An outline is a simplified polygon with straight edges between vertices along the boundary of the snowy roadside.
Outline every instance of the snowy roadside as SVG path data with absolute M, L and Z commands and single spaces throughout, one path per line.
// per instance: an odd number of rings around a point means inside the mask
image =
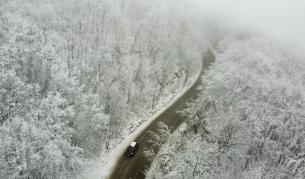
M 168 140 L 175 140 L 183 136 L 183 134 L 186 130 L 187 126 L 187 124 L 188 123 L 184 122 L 180 124 L 177 128 L 171 135 Z M 153 160 L 152 164 L 151 165 L 151 166 L 147 172 L 147 178 L 151 178 L 151 177 L 153 173 L 152 173 L 159 163 L 159 161 L 157 160 Z M 163 151 L 167 151 L 169 147 L 167 146 L 171 143 L 169 141 L 167 142 L 163 145 L 161 147 L 157 155 L 158 157 L 158 154 L 163 153 Z
M 129 143 L 133 141 L 149 124 L 153 122 L 156 117 L 160 114 L 169 106 L 175 103 L 179 97 L 187 91 L 188 91 L 192 84 L 198 80 L 200 73 L 197 73 L 192 76 L 185 87 L 181 90 L 177 90 L 173 93 L 172 93 L 165 97 L 162 97 L 160 101 L 153 110 L 149 111 L 149 113 L 141 120 L 134 120 L 133 127 L 134 128 L 126 127 L 123 133 L 126 137 L 115 140 L 114 139 L 110 145 L 110 152 L 106 153 L 103 151 L 98 159 L 88 162 L 88 166 L 82 174 L 77 178 L 82 179 L 98 179 L 105 178 L 112 170 L 115 165 L 117 161 L 125 150 Z

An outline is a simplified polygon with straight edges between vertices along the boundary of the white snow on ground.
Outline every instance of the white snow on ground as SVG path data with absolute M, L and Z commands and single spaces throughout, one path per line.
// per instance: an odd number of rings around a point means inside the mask
M 161 113 L 169 106 L 173 104 L 173 102 L 170 103 L 171 100 L 176 101 L 189 87 L 192 83 L 187 85 L 186 89 L 184 89 L 182 93 L 175 98 L 177 96 L 178 92 L 172 94 L 166 97 L 163 97 L 158 104 L 155 109 L 148 114 L 153 117 L 147 117 L 142 120 L 134 120 L 131 123 L 131 127 L 125 128 L 127 129 L 123 132 L 127 138 L 122 138 L 117 140 L 113 140 L 111 144 L 110 151 L 109 153 L 102 152 L 99 158 L 88 163 L 88 167 L 87 167 L 86 171 L 82 172 L 82 175 L 78 179 L 99 179 L 103 178 L 108 175 L 112 167 L 114 167 L 116 162 L 121 156 L 125 151 L 127 147 L 145 128 Z M 157 110 L 161 110 L 163 107 L 165 109 L 159 112 Z M 197 77 L 199 75 L 195 75 L 193 78 Z
M 113 171 L 118 161 L 125 151 L 128 145 L 139 135 L 161 114 L 170 106 L 171 106 L 192 87 L 194 83 L 200 79 L 200 77 L 201 71 L 196 74 L 193 77 L 194 81 L 185 88 L 182 91 L 178 96 L 176 93 L 176 97 L 169 99 L 167 98 L 168 102 L 167 106 L 165 103 L 159 103 L 162 104 L 155 109 L 159 109 L 158 108 L 161 110 L 150 117 L 148 117 L 146 121 L 141 124 L 134 132 L 129 135 L 127 134 L 125 139 L 120 140 L 122 141 L 117 141 L 117 146 L 109 153 L 105 156 L 101 155 L 99 160 L 93 161 L 90 163 L 88 167 L 79 178 L 80 179 L 103 179 L 108 177 Z M 165 101 L 166 97 L 163 101 Z M 162 111 L 161 107 L 163 107 Z

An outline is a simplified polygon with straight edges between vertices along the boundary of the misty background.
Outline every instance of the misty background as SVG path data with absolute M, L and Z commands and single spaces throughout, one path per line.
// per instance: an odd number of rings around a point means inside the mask
M 305 5 L 305 1 L 301 0 L 294 0 L 290 1 L 286 0 L 254 0 L 256 1 L 246 0 L 194 0 L 185 4 L 193 7 L 187 8 L 194 14 L 196 11 L 196 16 L 200 16 L 203 18 L 215 18 L 227 24 L 225 25 L 231 25 L 240 28 L 248 28 L 268 35 L 279 40 L 300 46 L 301 48 L 305 48 L 305 13 L 304 9 Z

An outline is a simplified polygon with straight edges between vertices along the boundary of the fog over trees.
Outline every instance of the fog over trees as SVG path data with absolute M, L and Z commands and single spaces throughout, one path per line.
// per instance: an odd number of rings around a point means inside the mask
M 232 1 L 216 0 L 193 1 L 196 8 L 207 12 L 203 14 L 212 16 L 220 21 L 214 31 L 217 36 L 215 49 L 217 53 L 216 62 L 207 70 L 202 78 L 201 94 L 197 99 L 190 103 L 186 109 L 179 113 L 186 121 L 186 127 L 181 131 L 176 131 L 162 147 L 151 167 L 147 172 L 147 178 L 173 179 L 194 178 L 199 179 L 203 178 L 250 179 L 298 179 L 305 178 L 304 157 L 304 129 L 305 109 L 304 102 L 305 80 L 304 32 L 304 19 L 305 15 L 302 9 L 305 1 L 265 1 L 261 0 L 251 1 L 236 0 Z
M 188 178 L 241 178 L 282 178 L 305 178 L 305 144 L 303 139 L 305 135 L 305 57 L 303 53 L 305 37 L 303 33 L 305 27 L 302 23 L 305 17 L 300 0 L 289 3 L 282 1 L 267 1 L 260 0 L 248 4 L 244 1 L 236 0 L 232 4 L 221 0 L 35 0 L 0 0 L 0 179 L 60 179 L 81 178 L 87 174 L 83 173 L 97 160 L 105 160 L 111 151 L 150 116 L 166 106 L 170 100 L 190 84 L 195 76 L 200 72 L 201 54 L 208 46 L 216 52 L 216 61 L 203 75 L 200 95 L 179 112 L 186 124 L 186 128 L 171 135 L 168 129 L 171 127 L 160 123 L 160 134 L 152 133 L 153 139 L 151 143 L 157 148 L 161 147 L 161 152 L 152 148 L 146 151 L 147 155 L 154 156 L 152 168 L 147 170 L 148 178 Z M 290 16 L 283 16 L 284 12 L 291 12 Z
M 305 57 L 301 52 L 284 45 L 279 45 L 278 42 L 261 35 L 253 34 L 238 33 L 225 39 L 219 43 L 219 53 L 215 62 L 207 72 L 202 81 L 203 85 L 201 95 L 185 109 L 180 114 L 185 117 L 187 126 L 184 132 L 179 132 L 170 138 L 169 142 L 164 145 L 157 157 L 152 169 L 148 173 L 149 178 L 238 178 L 242 179 L 247 178 L 251 179 L 262 178 L 305 178 L 304 140 L 305 132 L 305 97 L 304 93 L 305 89 Z

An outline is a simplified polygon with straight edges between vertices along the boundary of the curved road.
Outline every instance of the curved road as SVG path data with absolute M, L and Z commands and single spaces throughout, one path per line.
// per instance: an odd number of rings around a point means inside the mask
M 124 154 L 121 156 L 111 174 L 107 179 L 144 179 L 145 177 L 144 171 L 150 167 L 152 161 L 148 160 L 143 153 L 144 149 L 150 145 L 148 141 L 150 140 L 151 136 L 147 131 L 152 131 L 156 132 L 158 129 L 158 122 L 162 122 L 169 126 L 172 133 L 183 121 L 176 112 L 184 108 L 187 102 L 194 98 L 198 93 L 197 87 L 201 84 L 201 79 L 200 77 L 205 69 L 212 63 L 214 62 L 215 58 L 213 51 L 209 50 L 202 55 L 202 63 L 203 69 L 199 77 L 186 92 L 179 97 L 175 103 L 167 108 L 167 109 L 154 119 L 154 120 L 141 134 L 137 136 L 135 140 L 140 144 L 139 149 L 134 157 L 129 159 L 124 156 Z

